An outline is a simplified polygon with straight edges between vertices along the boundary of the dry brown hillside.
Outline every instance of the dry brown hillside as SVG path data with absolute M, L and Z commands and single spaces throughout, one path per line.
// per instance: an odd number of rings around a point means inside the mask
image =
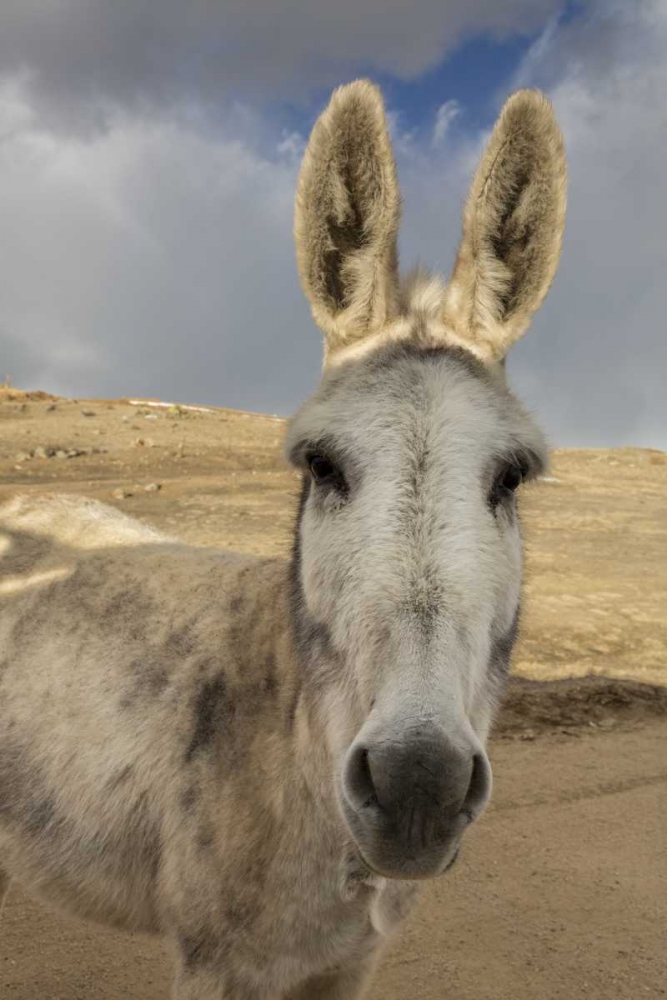
M 187 540 L 265 553 L 288 553 L 296 480 L 281 458 L 282 419 L 232 410 L 133 405 L 129 401 L 67 400 L 6 388 L 0 390 L 0 500 L 16 491 L 70 490 L 102 499 Z M 597 674 L 667 685 L 667 453 L 640 449 L 555 451 L 550 477 L 524 490 L 521 500 L 527 551 L 524 633 L 515 661 L 517 675 L 540 680 Z

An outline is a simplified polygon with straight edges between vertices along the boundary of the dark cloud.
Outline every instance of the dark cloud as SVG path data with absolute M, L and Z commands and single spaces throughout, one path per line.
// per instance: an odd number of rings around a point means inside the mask
M 297 164 L 289 156 L 266 160 L 238 138 L 205 137 L 178 124 L 130 118 L 93 140 L 55 139 L 30 126 L 13 143 L 11 160 L 0 169 L 0 209 L 8 252 L 0 281 L 2 363 L 15 380 L 73 394 L 148 394 L 290 411 L 296 402 L 294 386 L 304 382 L 303 370 L 318 367 L 318 337 L 310 331 L 306 307 L 297 285 L 290 225 Z
M 500 35 L 537 29 L 560 4 L 556 0 L 414 0 L 410 3 L 363 0 L 224 0 L 62 0 L 54 4 L 36 0 L 5 0 L 0 8 L 0 72 L 26 75 L 34 105 L 53 128 L 78 129 L 101 127 L 113 106 L 131 107 L 164 106 L 190 99 L 218 111 L 231 96 L 254 101 L 304 99 L 313 87 L 333 85 L 359 72 L 385 72 L 409 79 L 435 64 L 469 32 L 490 32 Z

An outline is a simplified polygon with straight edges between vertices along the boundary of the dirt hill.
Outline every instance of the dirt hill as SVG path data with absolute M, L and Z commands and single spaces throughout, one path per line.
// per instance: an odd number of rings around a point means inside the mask
M 128 401 L 68 400 L 0 388 L 0 499 L 15 492 L 70 491 L 92 495 L 192 542 L 272 554 L 288 553 L 297 481 L 284 462 L 281 451 L 284 422 L 279 418 L 223 409 L 137 404 Z M 558 450 L 553 453 L 550 476 L 523 490 L 521 503 L 527 551 L 525 609 L 521 643 L 515 658 L 517 676 L 540 680 L 596 674 L 667 685 L 667 453 L 642 449 L 616 450 Z

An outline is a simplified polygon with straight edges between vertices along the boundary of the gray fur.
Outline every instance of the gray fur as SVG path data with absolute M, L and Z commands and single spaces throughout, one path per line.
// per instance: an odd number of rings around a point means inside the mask
M 437 334 L 434 309 L 443 306 L 437 286 L 418 282 L 389 292 L 397 191 L 355 185 L 357 217 L 370 239 L 338 244 L 335 278 L 321 282 L 314 259 L 305 285 L 324 321 L 331 357 L 320 388 L 292 420 L 285 447 L 303 480 L 291 563 L 181 545 L 99 503 L 70 497 L 15 500 L 0 513 L 0 901 L 11 876 L 50 902 L 81 916 L 170 937 L 177 957 L 175 1000 L 353 1000 L 361 996 L 385 939 L 409 910 L 421 880 L 443 873 L 456 861 L 463 832 L 489 801 L 491 778 L 485 744 L 516 634 L 521 572 L 519 524 L 505 472 L 516 467 L 529 479 L 544 467 L 543 437 L 506 387 L 503 367 Z M 363 83 L 340 91 L 309 152 L 300 190 L 302 265 L 328 241 L 307 175 L 328 176 L 319 158 L 335 143 L 334 176 L 345 148 L 363 159 L 347 176 L 395 179 L 378 161 L 388 149 L 379 93 Z M 354 282 L 340 290 L 355 272 L 362 247 L 366 279 L 388 267 L 362 309 Z M 326 480 L 310 479 L 314 454 L 335 464 Z M 365 215 L 364 190 L 390 214 Z M 379 324 L 382 309 L 399 317 Z M 353 135 L 374 120 L 370 136 Z

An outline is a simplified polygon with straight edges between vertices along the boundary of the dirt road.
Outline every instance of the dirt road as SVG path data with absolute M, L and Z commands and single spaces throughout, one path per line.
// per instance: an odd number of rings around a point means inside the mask
M 618 452 L 562 452 L 555 455 L 553 479 L 527 492 L 523 502 L 528 549 L 527 613 L 514 682 L 491 749 L 496 779 L 493 806 L 468 838 L 463 858 L 451 874 L 426 888 L 421 904 L 385 956 L 370 1000 L 574 1000 L 636 1000 L 667 995 L 667 637 L 664 614 L 667 594 L 667 455 L 634 450 Z M 218 543 L 253 551 L 286 552 L 295 482 L 279 459 L 280 420 L 225 411 L 170 411 L 118 402 L 72 402 L 0 392 L 0 501 L 16 492 L 73 491 L 99 497 L 196 543 Z M 167 1000 L 170 980 L 170 956 L 157 941 L 123 935 L 68 920 L 13 889 L 0 928 L 0 998 L 11 1000 Z M 560 679 L 544 686 L 535 679 Z

